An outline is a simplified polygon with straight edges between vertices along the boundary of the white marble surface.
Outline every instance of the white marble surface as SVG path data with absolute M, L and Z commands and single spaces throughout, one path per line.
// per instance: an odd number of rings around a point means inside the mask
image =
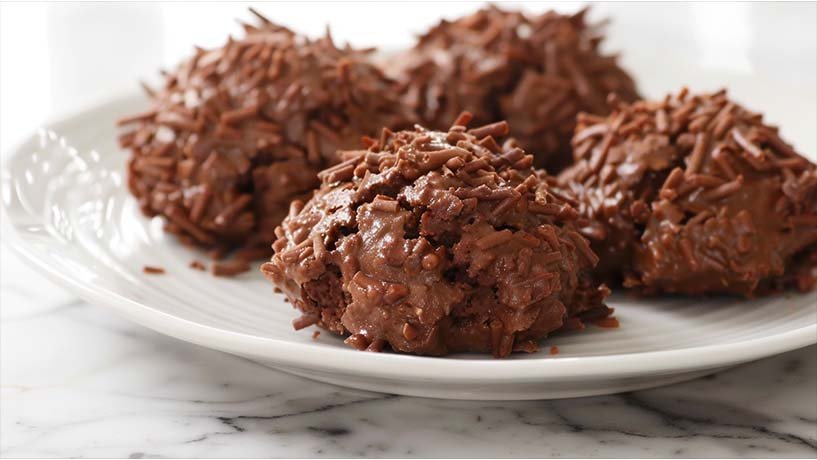
M 241 359 L 168 338 L 119 318 L 100 306 L 89 306 L 31 271 L 3 246 L 0 293 L 0 456 L 5 457 L 278 457 L 425 456 L 448 457 L 575 457 L 598 456 L 688 457 L 692 456 L 817 457 L 817 346 L 803 349 L 688 383 L 622 395 L 558 401 L 524 402 L 479 402 L 431 400 L 383 395 L 341 388 L 297 378 Z

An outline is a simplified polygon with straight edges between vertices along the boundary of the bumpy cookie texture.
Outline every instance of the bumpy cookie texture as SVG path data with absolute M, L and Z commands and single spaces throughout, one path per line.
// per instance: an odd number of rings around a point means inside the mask
M 602 37 L 600 28 L 587 23 L 584 11 L 571 16 L 561 15 L 551 11 L 541 15 L 528 15 L 491 6 L 451 22 L 443 21 L 420 37 L 414 48 L 398 56 L 388 68 L 404 86 L 404 102 L 415 109 L 425 126 L 445 130 L 461 110 L 468 110 L 474 114 L 476 123 L 487 123 L 505 119 L 511 124 L 511 133 L 526 150 L 536 155 L 536 163 L 553 171 L 571 163 L 570 141 L 575 125 L 575 115 L 581 111 L 604 114 L 610 110 L 605 101 L 609 92 L 616 92 L 623 100 L 636 100 L 638 96 L 633 80 L 616 62 L 616 56 L 604 55 L 598 50 Z
M 508 132 L 504 121 L 468 131 L 464 126 L 470 118 L 465 113 L 448 132 L 417 130 L 394 132 L 386 130 L 367 150 L 345 152 L 346 161 L 321 173 L 323 185 L 307 203 L 294 202 L 286 219 L 278 229 L 272 260 L 261 269 L 304 315 L 294 323 L 296 328 L 317 324 L 338 334 L 351 334 L 346 343 L 360 349 L 380 350 L 386 345 L 399 352 L 433 355 L 464 351 L 491 352 L 499 358 L 515 351 L 536 351 L 537 340 L 566 325 L 581 325 L 581 319 L 604 317 L 612 312 L 602 303 L 608 289 L 590 282 L 588 274 L 598 260 L 586 241 L 571 225 L 577 214 L 571 203 L 542 186 L 548 178 L 537 176 L 531 168 L 533 159 L 510 140 L 500 147 L 494 139 Z
M 660 101 L 629 104 L 612 101 L 615 108 L 609 118 L 581 115 L 573 142 L 577 163 L 559 177 L 581 200 L 579 225 L 601 258 L 599 273 L 605 279 L 622 273 L 625 286 L 637 287 L 647 293 L 722 293 L 752 296 L 793 286 L 806 292 L 814 286 L 813 268 L 817 265 L 817 168 L 779 137 L 778 129 L 764 123 L 761 115 L 749 111 L 729 99 L 725 90 L 712 94 L 690 95 L 685 89 Z
M 157 91 L 149 90 L 152 106 L 149 111 L 122 119 L 119 124 L 130 128 L 120 138 L 120 145 L 131 150 L 128 185 L 146 215 L 164 215 L 167 219 L 167 230 L 180 236 L 184 242 L 206 247 L 227 248 L 242 246 L 244 255 L 269 257 L 269 244 L 292 199 L 304 195 L 320 184 L 316 172 L 337 162 L 336 149 L 359 146 L 361 135 L 377 133 L 382 126 L 403 126 L 407 119 L 395 96 L 396 85 L 368 62 L 366 52 L 336 47 L 329 35 L 313 42 L 259 16 L 259 25 L 244 25 L 245 37 L 228 41 L 222 48 L 211 50 L 197 49 L 195 55 L 166 77 L 165 87 Z

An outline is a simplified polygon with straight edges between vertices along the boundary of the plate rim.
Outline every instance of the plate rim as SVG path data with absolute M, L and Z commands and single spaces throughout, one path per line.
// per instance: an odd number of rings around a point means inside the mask
M 2 244 L 14 252 L 28 265 L 55 283 L 94 305 L 107 306 L 129 319 L 157 332 L 206 347 L 298 368 L 416 381 L 484 382 L 489 383 L 533 381 L 560 381 L 578 378 L 594 379 L 623 378 L 647 374 L 665 374 L 724 367 L 764 358 L 817 343 L 817 321 L 796 329 L 763 337 L 735 342 L 674 349 L 593 356 L 528 359 L 521 360 L 484 358 L 474 359 L 417 356 L 394 353 L 364 353 L 345 347 L 330 347 L 241 333 L 197 323 L 159 310 L 106 289 L 96 287 L 52 267 L 32 249 L 11 222 L 8 201 L 4 198 L 0 207 Z M 12 177 L 10 166 L 15 158 L 24 154 L 27 147 L 36 144 L 39 129 L 51 129 L 61 135 L 65 134 L 64 126 L 103 110 L 134 102 L 137 93 L 132 91 L 109 97 L 51 119 L 5 152 L 0 173 L 3 184 Z

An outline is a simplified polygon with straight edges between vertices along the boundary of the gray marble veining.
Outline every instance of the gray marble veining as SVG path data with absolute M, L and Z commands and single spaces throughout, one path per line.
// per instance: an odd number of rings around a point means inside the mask
M 687 383 L 621 395 L 553 401 L 503 402 L 448 401 L 402 397 L 358 391 L 305 380 L 241 359 L 162 336 L 74 298 L 29 270 L 3 247 L 0 308 L 0 457 L 211 457 L 226 456 L 351 457 L 355 456 L 530 457 L 640 456 L 644 457 L 735 456 L 758 457 L 817 457 L 817 347 L 810 347 Z

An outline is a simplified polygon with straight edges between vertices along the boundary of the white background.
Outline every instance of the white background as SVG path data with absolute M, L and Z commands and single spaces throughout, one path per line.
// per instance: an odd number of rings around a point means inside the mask
M 0 147 L 4 152 L 44 121 L 100 100 L 116 92 L 137 90 L 137 80 L 155 81 L 159 67 L 169 68 L 190 53 L 194 44 L 212 48 L 224 42 L 227 35 L 241 32 L 236 19 L 253 20 L 244 3 L 73 3 L 1 4 L 0 14 Z M 814 132 L 817 121 L 817 6 L 813 3 L 604 3 L 593 6 L 591 18 L 613 17 L 604 49 L 622 52 L 622 64 L 635 73 L 645 95 L 658 97 L 687 83 L 695 89 L 710 90 L 725 86 L 750 108 L 766 113 L 771 121 L 783 125 L 783 132 L 810 156 L 817 150 Z M 479 2 L 285 2 L 256 4 L 256 8 L 274 20 L 311 36 L 319 36 L 330 21 L 336 41 L 392 49 L 408 46 L 414 36 L 443 17 L 453 18 L 478 8 Z M 536 12 L 552 8 L 562 11 L 575 11 L 581 3 L 513 2 L 505 4 Z M 680 63 L 698 61 L 695 71 Z

